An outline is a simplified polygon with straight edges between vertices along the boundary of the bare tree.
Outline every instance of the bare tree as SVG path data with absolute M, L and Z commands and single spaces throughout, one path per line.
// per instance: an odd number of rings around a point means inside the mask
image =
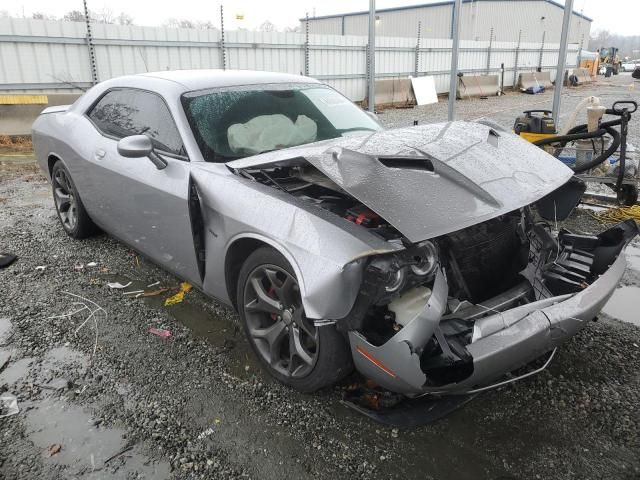
M 78 22 L 83 22 L 85 21 L 85 17 L 84 13 L 78 10 L 73 10 L 64 14 L 63 19 L 63 20 L 67 21 Z
M 612 33 L 607 30 L 595 30 L 589 41 L 588 49 L 594 51 L 604 47 L 604 48 L 615 47 L 619 49 L 619 55 L 621 59 L 628 57 L 631 59 L 640 59 L 640 35 L 625 36 Z
M 132 25 L 134 24 L 133 17 L 123 12 L 121 12 L 116 18 L 116 22 L 120 25 Z
M 268 20 L 267 20 L 261 24 L 258 28 L 259 31 L 266 32 L 273 32 L 277 29 L 276 28 L 274 24 Z
M 285 27 L 284 32 L 289 33 L 299 33 L 301 32 L 301 28 L 300 25 L 295 25 L 297 26 L 291 26 Z
M 163 23 L 163 27 L 164 26 L 172 28 L 195 28 L 195 26 L 194 22 L 190 20 L 184 19 L 169 18 L 168 20 Z
M 199 29 L 216 29 L 216 28 L 210 20 L 206 20 L 208 21 L 200 21 L 196 22 L 195 27 Z
M 116 18 L 112 9 L 105 6 L 101 11 L 96 13 L 90 12 L 90 18 L 97 23 L 110 24 L 114 24 Z
M 57 20 L 57 17 L 54 15 L 48 14 L 41 12 L 35 12 L 31 15 L 33 19 L 46 20 Z

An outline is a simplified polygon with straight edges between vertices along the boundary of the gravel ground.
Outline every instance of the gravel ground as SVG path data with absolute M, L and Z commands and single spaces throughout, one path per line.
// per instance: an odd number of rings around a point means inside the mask
M 162 297 L 133 299 L 107 287 L 107 281 L 132 282 L 131 289 L 159 281 L 161 286 L 176 286 L 179 281 L 104 234 L 82 242 L 70 240 L 58 225 L 48 185 L 27 157 L 2 156 L 0 151 L 0 250 L 18 254 L 17 263 L 0 271 L 0 393 L 15 394 L 21 413 L 0 419 L 0 479 L 73 478 L 317 478 L 540 479 L 599 478 L 636 479 L 640 477 L 640 328 L 604 315 L 559 350 L 555 360 L 545 372 L 508 387 L 482 395 L 449 416 L 429 426 L 409 429 L 382 427 L 342 406 L 342 386 L 312 395 L 301 395 L 273 382 L 258 367 L 240 331 L 236 314 L 192 290 L 181 305 L 163 307 Z M 520 110 L 551 105 L 551 93 L 534 96 L 510 94 L 505 97 L 458 102 L 459 119 L 486 116 L 509 127 Z M 607 84 L 567 91 L 562 104 L 566 110 L 586 95 L 599 94 L 607 104 L 613 98 L 640 96 L 626 87 L 632 78 L 620 76 Z M 442 102 L 433 106 L 383 112 L 380 119 L 388 126 L 410 125 L 414 119 L 431 122 L 445 119 L 447 106 Z M 622 283 L 634 293 L 620 318 L 637 322 L 637 288 L 640 283 L 640 246 L 636 243 L 630 253 L 631 267 Z M 579 210 L 566 224 L 581 232 L 602 229 L 587 210 Z M 62 317 L 82 307 L 75 301 L 94 302 L 105 310 L 84 323 L 89 310 Z M 148 333 L 150 327 L 170 329 L 173 335 L 163 339 Z M 630 137 L 640 143 L 637 120 L 630 128 Z

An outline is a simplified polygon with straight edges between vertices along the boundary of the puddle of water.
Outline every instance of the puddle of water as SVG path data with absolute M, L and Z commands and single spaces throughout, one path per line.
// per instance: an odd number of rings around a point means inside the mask
M 602 310 L 602 312 L 611 317 L 640 326 L 640 313 L 638 313 L 638 307 L 640 307 L 640 287 L 622 286 L 617 289 Z
M 236 330 L 236 326 L 228 320 L 211 315 L 186 300 L 185 302 L 169 307 L 168 310 L 172 317 L 190 329 L 196 337 L 204 338 L 212 345 L 218 348 L 228 348 L 224 355 L 230 359 L 229 364 L 230 374 L 240 378 L 247 378 L 255 374 L 265 381 L 269 381 L 261 368 L 242 331 Z
M 53 463 L 66 465 L 80 472 L 91 473 L 86 478 L 105 478 L 114 479 L 137 478 L 169 478 L 169 467 L 165 462 L 155 463 L 134 449 L 113 460 L 105 468 L 104 461 L 124 448 L 123 430 L 97 427 L 93 425 L 93 419 L 80 408 L 70 405 L 60 400 L 46 399 L 26 413 L 27 433 L 28 437 L 38 448 L 42 449 L 45 460 Z M 62 445 L 61 451 L 52 457 L 48 457 L 47 449 L 54 444 Z
M 264 374 L 240 327 L 225 318 L 210 314 L 195 304 L 189 302 L 188 295 L 182 303 L 164 307 L 164 301 L 172 293 L 168 292 L 157 296 L 139 298 L 152 308 L 166 311 L 176 320 L 191 330 L 196 337 L 202 338 L 215 347 L 221 349 L 226 349 L 225 356 L 229 361 L 229 369 L 231 374 L 239 378 L 247 379 L 253 375 L 258 376 L 262 382 L 272 382 L 271 377 Z M 178 286 L 161 284 L 153 287 L 147 287 L 150 281 L 132 279 L 116 274 L 109 274 L 104 276 L 111 282 L 118 282 L 124 285 L 133 282 L 121 292 L 140 290 L 152 290 L 167 286 Z
M 0 344 L 4 344 L 9 337 L 12 329 L 12 323 L 8 317 L 0 317 Z
M 55 347 L 47 352 L 44 357 L 42 366 L 44 370 L 63 369 L 67 369 L 71 367 L 79 367 L 83 370 L 87 368 L 89 364 L 89 357 L 84 353 L 66 346 L 59 347 Z
M 627 247 L 625 252 L 627 261 L 630 268 L 636 271 L 640 271 L 640 245 L 632 244 Z
M 6 384 L 12 385 L 20 380 L 24 380 L 29 375 L 31 366 L 34 360 L 33 358 L 24 358 L 10 363 L 0 375 L 0 385 L 7 383 Z

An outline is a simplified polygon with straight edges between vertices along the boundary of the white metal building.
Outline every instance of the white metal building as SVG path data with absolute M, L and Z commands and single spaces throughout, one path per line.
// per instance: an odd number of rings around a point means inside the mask
M 493 41 L 518 42 L 520 30 L 522 42 L 541 42 L 544 33 L 544 42 L 559 43 L 561 34 L 564 6 L 551 0 L 463 0 L 460 30 L 461 39 L 465 40 L 488 41 L 493 34 Z M 394 8 L 380 9 L 376 10 L 376 34 L 381 36 L 402 37 L 417 37 L 420 22 L 421 38 L 451 38 L 452 22 L 453 0 L 434 3 Z M 310 34 L 357 35 L 368 35 L 368 12 L 364 11 L 308 18 Z M 569 43 L 588 42 L 592 19 L 574 10 L 570 30 Z M 302 31 L 306 28 L 305 19 L 301 19 Z

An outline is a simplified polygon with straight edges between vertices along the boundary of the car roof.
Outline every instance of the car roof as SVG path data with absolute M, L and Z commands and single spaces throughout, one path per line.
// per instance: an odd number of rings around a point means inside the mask
M 156 78 L 174 82 L 181 84 L 187 90 L 199 90 L 211 88 L 236 86 L 247 85 L 281 83 L 321 83 L 312 78 L 299 75 L 271 72 L 245 70 L 197 69 L 199 70 L 178 70 L 151 72 L 135 75 L 136 77 L 143 76 Z

